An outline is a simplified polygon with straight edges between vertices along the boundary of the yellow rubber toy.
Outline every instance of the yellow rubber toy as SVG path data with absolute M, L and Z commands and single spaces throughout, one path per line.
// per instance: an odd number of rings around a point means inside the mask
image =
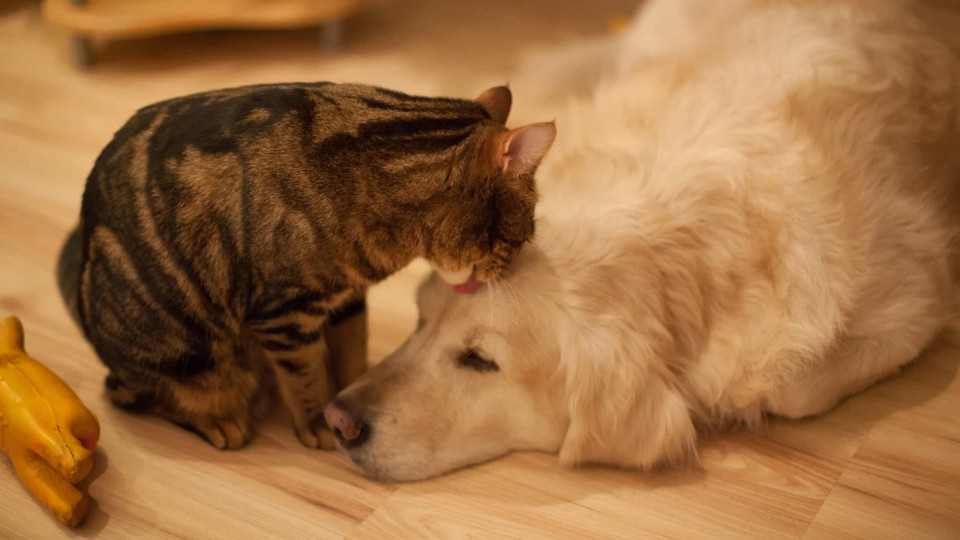
M 23 328 L 18 318 L 10 317 L 0 322 L 0 446 L 9 456 L 18 476 L 40 501 L 55 514 L 59 521 L 68 526 L 76 526 L 84 518 L 88 505 L 87 497 L 72 485 L 80 481 L 90 473 L 93 463 L 93 455 L 100 433 L 98 420 L 82 403 L 70 387 L 44 365 L 26 355 L 24 348 Z

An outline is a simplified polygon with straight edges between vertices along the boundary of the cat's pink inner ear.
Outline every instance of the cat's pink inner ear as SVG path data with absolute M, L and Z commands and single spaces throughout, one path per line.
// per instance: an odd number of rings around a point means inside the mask
M 509 175 L 520 175 L 534 172 L 536 168 L 544 157 L 554 141 L 556 136 L 556 127 L 554 122 L 546 122 L 527 125 L 508 132 L 502 145 L 499 164 L 502 171 Z
M 489 89 L 480 94 L 476 101 L 480 103 L 491 117 L 494 120 L 504 125 L 508 117 L 512 103 L 512 94 L 508 87 L 504 86 L 497 86 Z

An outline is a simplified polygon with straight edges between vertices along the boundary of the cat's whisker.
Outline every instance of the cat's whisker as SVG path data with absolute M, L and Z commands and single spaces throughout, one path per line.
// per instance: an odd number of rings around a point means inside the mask
M 490 333 L 492 329 L 494 321 L 494 307 L 496 304 L 493 297 L 494 293 L 493 291 L 493 287 L 488 286 L 486 288 L 488 292 L 487 296 L 488 298 L 488 327 L 484 339 L 485 340 Z
M 523 304 L 527 299 L 524 294 L 520 291 L 506 279 L 501 277 L 501 280 L 506 288 L 512 295 L 516 305 L 514 324 L 519 320 L 523 308 Z
M 516 323 L 519 319 L 520 315 L 520 311 L 522 308 L 521 302 L 516 288 L 500 275 L 498 275 L 494 281 L 498 286 L 502 284 L 503 288 L 510 297 L 514 304 L 515 312 L 515 317 L 513 323 Z

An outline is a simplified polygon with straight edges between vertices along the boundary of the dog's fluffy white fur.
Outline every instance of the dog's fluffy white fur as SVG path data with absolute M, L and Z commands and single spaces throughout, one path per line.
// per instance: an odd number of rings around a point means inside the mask
M 595 41 L 529 68 L 551 89 L 579 76 L 600 82 L 574 84 L 580 94 L 557 119 L 559 137 L 538 174 L 541 197 L 536 241 L 522 252 L 503 280 L 468 296 L 455 294 L 435 276 L 417 294 L 424 322 L 403 347 L 338 397 L 345 407 L 370 425 L 368 440 L 349 449 L 355 461 L 377 477 L 402 480 L 430 476 L 523 447 L 558 452 L 564 463 L 596 462 L 643 468 L 694 456 L 697 430 L 736 423 L 755 424 L 766 414 L 800 418 L 825 412 L 840 400 L 896 372 L 935 339 L 954 313 L 960 264 L 957 233 L 960 222 L 960 97 L 957 52 L 938 29 L 955 13 L 932 2 L 819 0 L 654 0 L 642 9 L 631 31 L 606 43 Z M 481 370 L 469 350 L 498 365 L 499 371 Z

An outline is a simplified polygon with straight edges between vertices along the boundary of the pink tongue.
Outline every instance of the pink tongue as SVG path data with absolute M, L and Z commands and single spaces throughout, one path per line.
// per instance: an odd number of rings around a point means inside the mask
M 456 285 L 453 287 L 455 292 L 462 294 L 469 294 L 473 292 L 478 289 L 480 285 L 479 281 L 478 283 L 472 275 L 469 280 L 461 284 Z

